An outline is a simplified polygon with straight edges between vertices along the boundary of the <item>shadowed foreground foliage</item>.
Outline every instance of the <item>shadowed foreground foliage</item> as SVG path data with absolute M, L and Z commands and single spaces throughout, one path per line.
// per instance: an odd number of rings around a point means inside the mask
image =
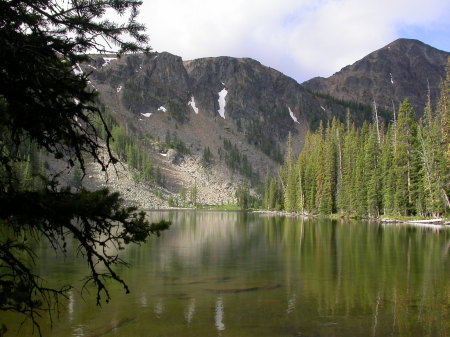
M 146 50 L 147 37 L 143 32 L 145 27 L 135 21 L 141 1 L 132 0 L 117 1 L 109 0 L 74 0 L 66 1 L 44 0 L 0 0 L 0 115 L 0 261 L 0 310 L 20 312 L 31 319 L 40 332 L 37 318 L 43 313 L 58 309 L 58 298 L 68 290 L 70 286 L 57 289 L 47 288 L 46 283 L 33 270 L 35 256 L 29 245 L 35 240 L 44 240 L 50 243 L 56 251 L 66 252 L 66 239 L 73 238 L 78 244 L 78 251 L 86 260 L 91 270 L 86 283 L 93 283 L 97 290 L 97 303 L 110 299 L 105 283 L 107 279 L 118 281 L 128 293 L 127 283 L 114 271 L 114 265 L 126 263 L 117 254 L 126 244 L 144 242 L 148 236 L 168 227 L 168 221 L 150 225 L 143 213 L 132 207 L 124 207 L 120 195 L 104 189 L 95 192 L 64 187 L 60 182 L 62 175 L 77 167 L 85 174 L 85 160 L 94 160 L 105 172 L 108 166 L 117 162 L 109 148 L 112 137 L 96 104 L 96 93 L 88 87 L 87 75 L 81 72 L 78 64 L 86 60 L 85 52 L 94 50 L 101 53 L 111 52 L 113 47 L 121 53 Z M 66 163 L 66 171 L 51 174 L 29 169 L 25 164 L 29 162 L 24 154 L 24 147 L 41 151 L 47 159 L 53 157 Z M 102 18 L 108 8 L 127 20 L 118 24 Z M 99 141 L 94 121 L 101 118 L 105 145 Z M 33 184 L 24 184 L 24 179 L 34 172 Z M 7 330 L 3 323 L 0 327 L 0 336 Z

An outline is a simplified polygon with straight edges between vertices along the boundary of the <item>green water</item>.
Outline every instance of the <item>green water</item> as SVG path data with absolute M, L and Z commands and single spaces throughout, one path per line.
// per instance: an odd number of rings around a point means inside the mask
M 162 217 L 174 221 L 171 229 L 140 247 L 127 247 L 122 256 L 132 264 L 130 268 L 120 268 L 120 272 L 132 289 L 127 296 L 118 285 L 111 285 L 112 301 L 99 309 L 94 303 L 95 293 L 85 294 L 83 300 L 78 294 L 78 289 L 74 289 L 62 305 L 63 309 L 59 317 L 54 317 L 53 329 L 43 325 L 44 336 L 131 336 L 224 336 L 248 337 L 281 336 L 450 336 L 450 230 L 437 230 L 404 226 L 387 226 L 362 222 L 336 221 L 325 219 L 296 219 L 238 212 L 155 212 L 150 215 L 156 220 Z M 75 283 L 79 289 L 86 269 L 85 263 L 75 257 L 58 257 L 50 248 L 41 246 L 36 252 L 44 262 L 39 269 L 45 277 L 58 283 Z M 6 317 L 10 325 L 10 336 L 29 336 L 31 330 L 26 325 L 19 328 L 13 324 L 14 318 Z

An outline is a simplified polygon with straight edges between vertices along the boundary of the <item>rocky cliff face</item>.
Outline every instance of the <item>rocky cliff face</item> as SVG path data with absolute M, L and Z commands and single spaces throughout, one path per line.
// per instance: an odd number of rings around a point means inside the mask
M 320 120 L 326 121 L 334 116 L 343 116 L 348 106 L 344 103 L 314 95 L 290 78 L 275 70 L 264 66 L 252 59 L 238 59 L 229 57 L 207 58 L 183 62 L 181 58 L 167 53 L 155 53 L 147 55 L 127 55 L 119 59 L 93 55 L 91 64 L 81 66 L 90 73 L 91 82 L 100 90 L 104 102 L 113 110 L 126 111 L 136 118 L 141 118 L 150 114 L 153 119 L 164 113 L 180 125 L 187 123 L 197 114 L 216 120 L 221 119 L 240 132 L 251 137 L 251 129 L 256 125 L 265 130 L 265 135 L 278 144 L 284 143 L 289 132 L 301 136 L 303 131 L 317 127 Z M 350 109 L 356 120 L 363 120 L 365 116 L 361 116 L 362 110 L 356 106 Z M 113 93 L 114 99 L 108 98 Z
M 285 150 L 288 134 L 292 134 L 294 153 L 301 149 L 306 132 L 317 127 L 320 121 L 327 121 L 334 117 L 344 120 L 348 111 L 357 124 L 372 118 L 371 104 L 374 99 L 380 107 L 392 110 L 392 102 L 397 106 L 407 96 L 416 107 L 422 107 L 426 98 L 428 83 L 433 97 L 437 97 L 448 54 L 412 40 L 398 40 L 337 73 L 328 79 L 316 78 L 301 85 L 289 77 L 254 60 L 227 57 L 207 58 L 185 61 L 179 57 L 168 53 L 160 53 L 125 55 L 118 59 L 114 56 L 92 55 L 89 63 L 80 65 L 81 70 L 88 73 L 92 84 L 100 93 L 100 100 L 110 111 L 114 118 L 145 145 L 153 156 L 155 166 L 160 167 L 166 178 L 166 186 L 169 192 L 177 193 L 181 188 L 196 186 L 206 195 L 211 191 L 216 191 L 202 203 L 216 203 L 232 200 L 236 188 L 244 180 L 261 180 L 267 172 L 276 175 Z M 167 139 L 175 140 L 184 146 L 185 152 L 167 156 Z M 202 154 L 208 147 L 211 152 L 212 160 L 205 166 L 202 162 Z M 236 161 L 236 152 L 241 161 L 241 168 L 230 167 L 230 161 Z
M 181 58 L 167 53 L 153 53 L 146 55 L 126 55 L 120 58 L 92 55 L 90 63 L 81 65 L 82 71 L 89 72 L 92 85 L 99 90 L 102 103 L 107 106 L 117 120 L 139 138 L 163 141 L 169 136 L 182 142 L 191 154 L 200 156 L 204 148 L 210 147 L 217 166 L 224 164 L 224 141 L 229 141 L 252 165 L 255 173 L 262 177 L 268 169 L 274 174 L 282 158 L 288 134 L 292 133 L 294 150 L 299 152 L 307 130 L 317 127 L 321 119 L 325 121 L 335 116 L 343 118 L 349 108 L 356 120 L 364 120 L 370 113 L 358 106 L 349 106 L 342 102 L 312 94 L 292 79 L 251 59 L 238 59 L 229 57 L 207 58 L 183 62 Z
M 429 88 L 432 100 L 436 103 L 440 92 L 440 83 L 445 77 L 445 67 L 450 53 L 436 49 L 416 40 L 404 39 L 399 39 L 365 57 L 351 65 L 344 68 L 329 78 L 313 78 L 302 85 L 313 91 L 328 94 L 337 98 L 371 105 L 375 99 L 379 106 L 392 110 L 393 104 L 397 108 L 404 99 L 408 98 L 415 108 L 416 112 L 420 115 L 426 102 Z
M 265 67 L 258 62 L 250 59 L 238 59 L 227 57 L 209 58 L 183 62 L 179 57 L 166 53 L 146 55 L 135 55 L 125 56 L 119 60 L 112 60 L 106 63 L 104 57 L 93 57 L 94 72 L 90 75 L 94 85 L 107 85 L 116 90 L 122 107 L 134 115 L 167 112 L 179 123 L 187 122 L 193 114 L 200 113 L 212 118 L 220 117 L 225 120 L 247 122 L 251 120 L 271 121 L 266 125 L 286 134 L 276 136 L 283 141 L 288 131 L 296 132 L 296 121 L 291 115 L 308 126 L 313 119 L 326 119 L 326 115 L 313 95 L 309 94 L 295 81 L 272 69 Z M 306 108 L 305 103 L 311 105 Z M 223 108 L 221 113 L 221 100 Z M 292 114 L 288 111 L 291 107 Z

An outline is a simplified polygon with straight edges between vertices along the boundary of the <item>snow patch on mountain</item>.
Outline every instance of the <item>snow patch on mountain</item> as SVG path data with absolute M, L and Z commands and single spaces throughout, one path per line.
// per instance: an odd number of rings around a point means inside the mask
M 199 112 L 198 108 L 196 106 L 194 96 L 192 96 L 191 99 L 192 100 L 188 102 L 188 105 L 191 106 L 195 113 L 198 114 Z
M 158 111 L 166 112 L 168 110 L 163 106 L 162 106 L 158 108 Z
M 103 67 L 109 65 L 110 62 L 114 60 L 118 60 L 117 59 L 116 57 L 103 57 L 104 62 L 102 66 Z
M 290 107 L 288 107 L 289 111 L 289 113 L 294 122 L 299 124 L 299 123 L 293 112 Z
M 151 113 L 141 113 L 141 115 L 148 118 L 149 117 L 153 114 Z
M 219 93 L 219 97 L 218 101 L 219 105 L 219 109 L 218 112 L 221 117 L 225 119 L 225 107 L 226 103 L 225 98 L 228 92 L 224 87 Z

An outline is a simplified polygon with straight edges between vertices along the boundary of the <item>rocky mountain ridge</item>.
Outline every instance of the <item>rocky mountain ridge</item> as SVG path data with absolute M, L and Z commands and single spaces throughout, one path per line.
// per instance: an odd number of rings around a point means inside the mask
M 409 83 L 419 76 L 429 74 L 430 90 L 438 89 L 440 78 L 439 65 L 447 54 L 438 53 L 440 62 L 435 62 L 434 51 L 428 53 L 430 47 L 414 42 L 408 47 L 401 41 L 392 44 L 345 68 L 328 80 L 324 79 L 313 79 L 301 85 L 294 80 L 254 60 L 225 57 L 207 58 L 185 61 L 179 57 L 168 53 L 132 54 L 117 58 L 113 55 L 92 55 L 89 63 L 80 65 L 78 70 L 89 74 L 90 83 L 100 92 L 100 100 L 115 120 L 140 142 L 152 155 L 155 167 L 159 167 L 167 178 L 165 183 L 168 193 L 177 194 L 183 189 L 201 186 L 203 190 L 202 195 L 210 195 L 202 199 L 202 203 L 209 204 L 233 202 L 236 190 L 246 181 L 252 181 L 254 186 L 268 173 L 275 177 L 286 148 L 287 137 L 291 133 L 294 154 L 300 151 L 307 131 L 318 127 L 320 121 L 329 121 L 334 117 L 343 120 L 348 112 L 357 124 L 372 118 L 371 104 L 374 97 L 379 106 L 389 109 L 393 100 L 401 100 L 415 90 L 420 92 L 421 82 L 408 91 Z M 405 85 L 396 82 L 399 68 L 412 76 Z M 201 157 L 205 150 L 210 151 L 211 160 L 205 165 Z M 398 56 L 395 62 L 389 57 L 376 57 L 388 53 Z M 416 100 L 410 99 L 417 105 L 423 104 L 423 95 Z M 388 81 L 374 80 L 386 75 L 388 70 Z M 390 113 L 385 111 L 386 121 L 391 117 Z M 424 61 L 430 67 L 420 68 Z M 352 91 L 351 95 L 343 95 L 344 91 Z M 391 95 L 393 83 L 396 90 Z M 172 156 L 167 157 L 169 149 Z M 391 67 L 392 62 L 398 66 Z
M 354 101 L 369 105 L 375 101 L 379 106 L 389 110 L 398 109 L 399 104 L 407 97 L 414 107 L 417 114 L 421 115 L 430 93 L 432 103 L 436 104 L 440 91 L 440 84 L 445 77 L 445 67 L 450 53 L 436 49 L 417 40 L 409 39 L 399 39 L 374 52 L 351 65 L 347 66 L 328 78 L 317 77 L 301 84 L 312 91 L 330 95 L 339 99 Z
M 317 127 L 320 120 L 327 120 L 334 116 L 343 118 L 349 106 L 337 101 L 312 94 L 292 79 L 251 59 L 236 59 L 228 57 L 202 59 L 182 62 L 181 58 L 167 53 L 153 53 L 148 55 L 126 55 L 119 59 L 112 56 L 92 55 L 90 63 L 80 65 L 80 71 L 88 73 L 91 83 L 100 93 L 100 99 L 117 122 L 147 147 L 148 151 L 155 153 L 154 161 L 169 177 L 179 175 L 183 163 L 193 160 L 198 164 L 206 148 L 211 151 L 212 160 L 204 169 L 211 176 L 221 175 L 220 183 L 202 180 L 202 184 L 212 184 L 220 187 L 222 182 L 231 183 L 233 192 L 246 180 L 253 182 L 254 187 L 264 177 L 265 173 L 276 174 L 283 155 L 288 134 L 292 135 L 294 151 L 299 152 L 305 135 L 310 128 Z M 196 183 L 195 174 L 183 175 L 184 179 L 167 179 L 168 189 L 175 193 L 182 188 L 191 187 Z M 184 150 L 179 149 L 172 162 L 161 160 L 168 148 L 178 142 Z M 360 107 L 356 106 L 350 108 L 356 118 L 362 120 Z M 211 197 L 211 203 L 218 201 Z

